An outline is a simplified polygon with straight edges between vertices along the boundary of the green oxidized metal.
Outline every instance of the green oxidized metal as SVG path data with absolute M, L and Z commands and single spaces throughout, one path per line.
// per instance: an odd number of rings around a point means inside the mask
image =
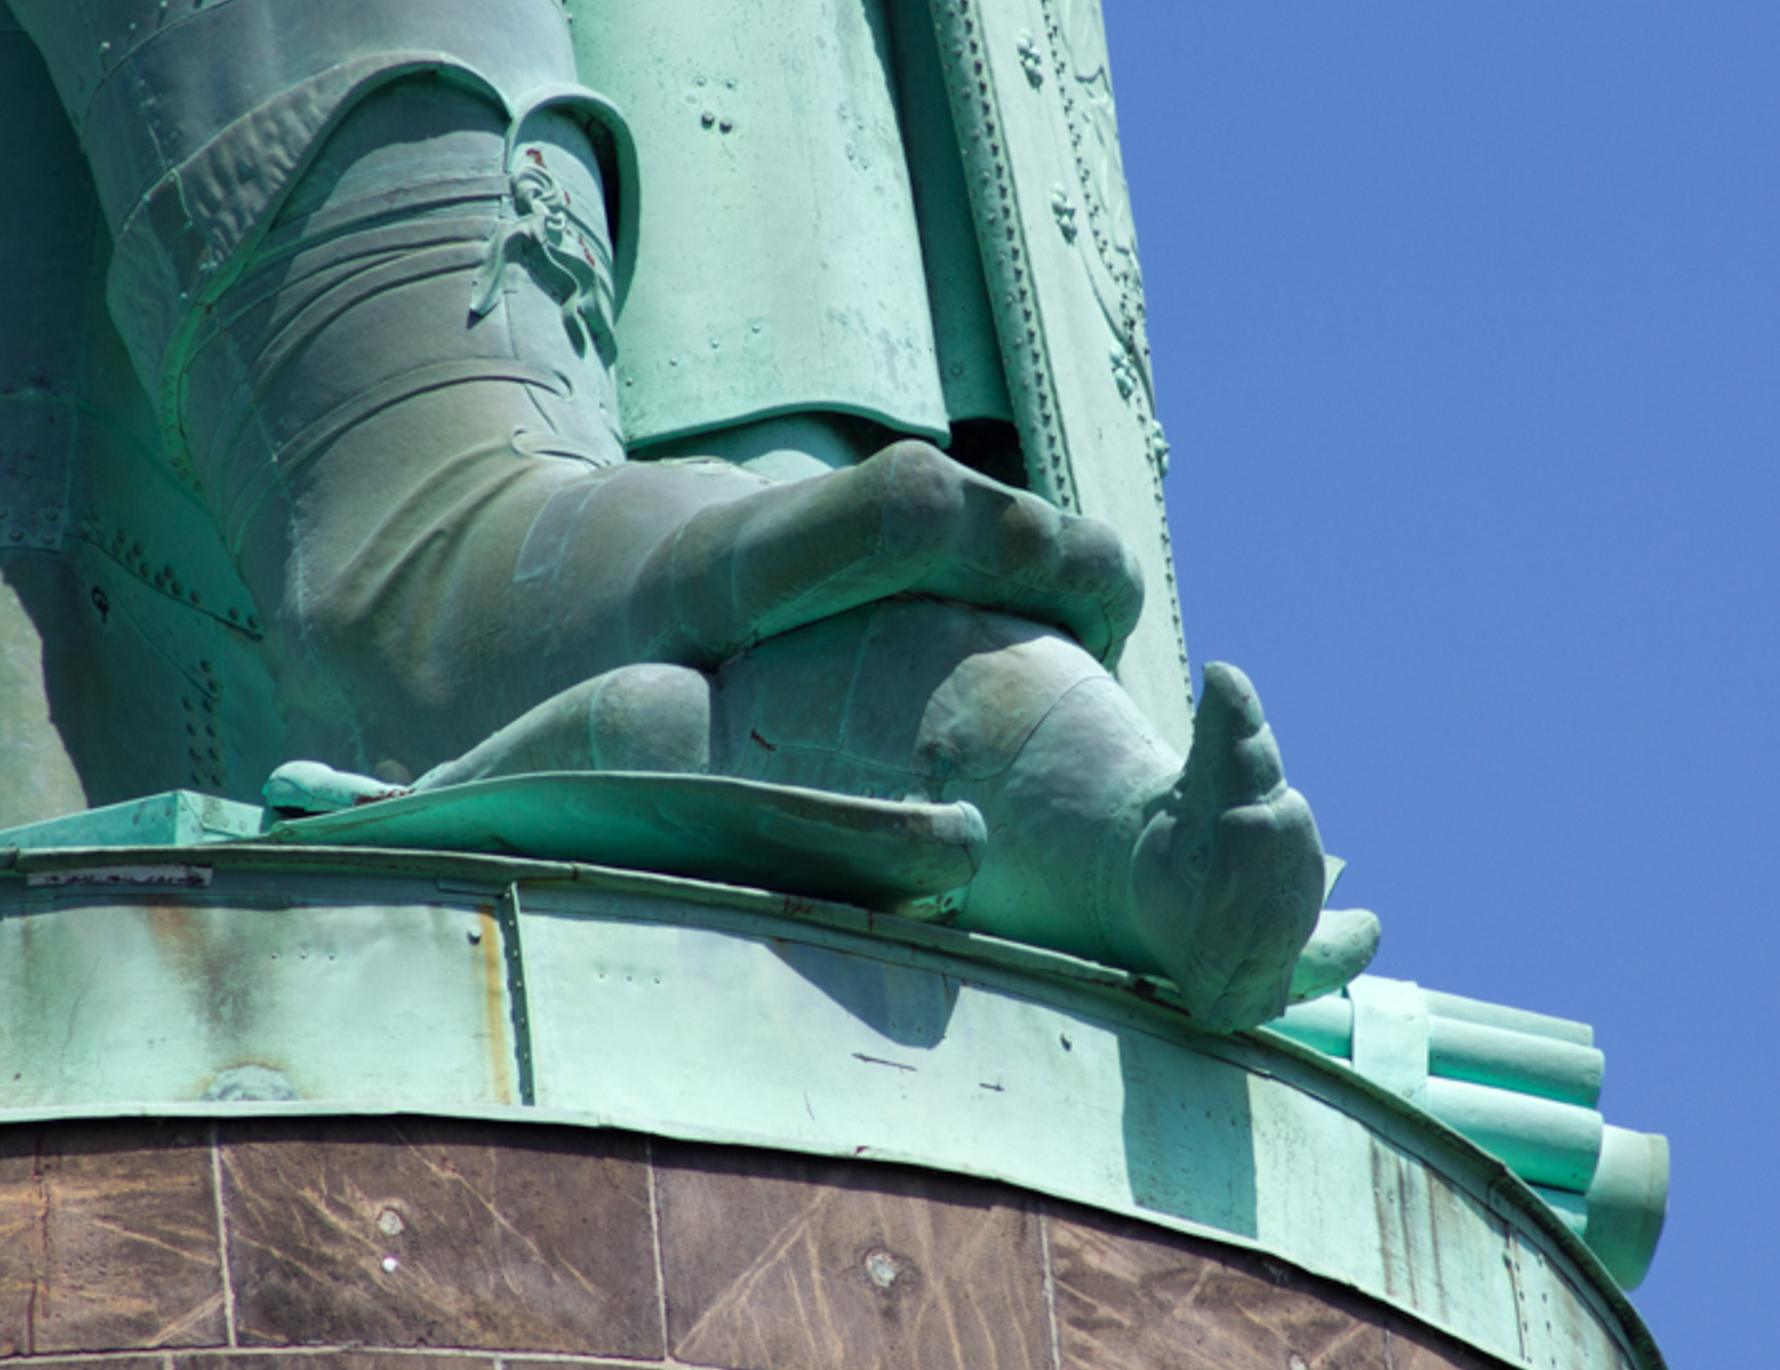
M 1096 0 L 801 0 L 724 15 L 699 2 L 220 0 L 175 14 L 157 0 L 0 6 L 0 131 L 0 180 L 35 189 L 6 206 L 6 325 L 0 327 L 0 517 L 9 751 L 23 772 L 0 844 L 0 1120 L 396 1111 L 539 1120 L 919 1165 L 984 1177 L 1271 1254 L 1356 1288 L 1515 1366 L 1657 1367 L 1662 1361 L 1624 1296 L 1650 1263 L 1667 1198 L 1666 1144 L 1606 1124 L 1595 1108 L 1604 1064 L 1586 1027 L 1359 975 L 1378 932 L 1365 912 L 1319 910 L 1330 868 L 1246 677 L 1213 663 L 1195 716 L 1173 581 L 1136 250 Z
M 1602 1063 L 1583 1026 L 1369 978 L 1245 1038 L 1196 1033 L 1167 990 L 1091 963 L 822 901 L 570 863 L 453 854 L 290 846 L 240 839 L 188 846 L 18 850 L 0 881 L 5 975 L 0 1036 L 23 1071 L 0 1086 L 6 1118 L 401 1111 L 546 1120 L 920 1165 L 987 1177 L 1273 1254 L 1362 1290 L 1515 1365 L 1658 1366 L 1662 1361 L 1612 1275 L 1635 1284 L 1653 1245 L 1667 1179 L 1662 1141 L 1603 1127 L 1591 1104 Z M 1419 1026 L 1369 1021 L 1368 1000 L 1419 1008 Z M 1417 1085 L 1377 1064 L 1421 1051 Z
M 553 0 L 527 0 L 494 36 L 478 4 L 322 6 L 292 17 L 261 0 L 234 0 L 177 18 L 149 7 L 67 8 L 20 0 L 16 12 L 43 60 L 16 113 L 82 141 L 92 194 L 70 164 L 46 177 L 69 192 L 14 236 L 86 238 L 104 265 L 105 311 L 71 294 L 32 302 L 66 346 L 29 415 L 93 413 L 91 453 L 74 444 L 81 545 L 31 607 L 68 664 L 47 676 L 53 712 L 92 799 L 175 778 L 230 791 L 280 751 L 431 788 L 502 774 L 566 769 L 716 775 L 844 795 L 970 807 L 985 839 L 941 911 L 958 924 L 1171 975 L 1207 1027 L 1249 1026 L 1279 1009 L 1316 920 L 1325 867 L 1309 807 L 1288 786 L 1254 692 L 1239 672 L 1208 670 L 1207 730 L 1184 757 L 1188 694 L 1171 593 L 1143 600 L 1144 562 L 1169 586 L 1152 428 L 1129 382 L 1142 371 L 1141 322 L 1096 11 L 1048 25 L 1056 98 L 976 126 L 995 81 L 959 65 L 967 13 L 814 0 L 771 27 L 702 24 L 694 11 L 583 13 L 578 51 Z M 1058 258 L 1036 295 L 1026 277 L 1043 252 L 1023 224 L 1051 156 L 1073 144 L 1101 269 Z M 1044 337 L 1082 338 L 1088 297 L 1121 335 L 1110 371 L 1045 362 Z M 138 664 L 184 687 L 120 728 L 126 671 Z M 1141 514 L 1091 493 L 1124 490 L 1135 462 L 1152 496 Z M 196 549 L 157 567 L 157 540 L 184 520 Z M 1010 483 L 948 458 L 921 438 L 949 441 Z M 1050 217 L 1067 245 L 1079 231 L 1052 196 Z M 68 623 L 69 575 L 91 588 Z M 629 119 L 580 77 L 632 100 Z M 34 366 L 30 330 L 9 369 Z M 1141 664 L 1166 639 L 1162 673 Z M 206 511 L 221 548 L 193 526 Z M 1048 90 L 1028 59 L 1026 90 Z

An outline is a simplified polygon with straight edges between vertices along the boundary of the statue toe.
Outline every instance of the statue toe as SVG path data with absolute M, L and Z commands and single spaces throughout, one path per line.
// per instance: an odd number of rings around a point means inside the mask
M 1213 1032 L 1230 1032 L 1254 1026 L 1283 1012 L 1295 965 L 1317 919 L 1322 893 L 1322 846 L 1308 805 L 1297 792 L 1286 788 L 1273 797 L 1220 812 L 1188 858 L 1189 871 L 1200 878 L 1184 882 L 1189 900 L 1180 929 L 1179 967 L 1174 977 L 1196 1022 Z
M 1291 1003 L 1300 1003 L 1338 991 L 1363 972 L 1376 954 L 1381 934 L 1379 921 L 1375 914 L 1363 909 L 1325 910 L 1321 913 L 1292 973 L 1288 998 Z
M 1324 865 L 1321 842 L 1308 803 L 1286 784 L 1279 751 L 1252 684 L 1234 667 L 1214 662 L 1205 668 L 1192 751 L 1181 777 L 1144 834 L 1133 876 L 1142 943 L 1180 990 L 1195 1021 L 1210 1031 L 1231 1032 L 1257 1025 L 1283 1012 L 1295 968 L 1321 908 Z
M 1272 730 L 1267 723 L 1255 689 L 1244 672 L 1225 663 L 1213 662 L 1205 666 L 1202 693 L 1195 712 L 1194 742 L 1182 784 L 1189 805 L 1209 809 L 1230 807 L 1270 797 L 1284 787 L 1283 765 Z

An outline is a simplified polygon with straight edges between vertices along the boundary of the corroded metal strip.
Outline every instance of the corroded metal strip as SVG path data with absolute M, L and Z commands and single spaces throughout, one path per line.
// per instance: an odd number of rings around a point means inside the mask
M 1040 320 L 1009 151 L 978 0 L 935 0 L 933 10 L 942 64 L 976 218 L 985 274 L 996 314 L 1003 357 L 1033 487 L 1066 510 L 1079 511 L 1043 326 Z
M 498 926 L 505 963 L 507 998 L 513 1035 L 513 1057 L 517 1068 L 519 1100 L 524 1105 L 536 1104 L 536 1089 L 533 1058 L 532 1033 L 521 932 L 520 903 L 520 882 L 515 880 L 504 890 L 498 906 Z
M 1174 561 L 1161 483 L 1167 447 L 1155 418 L 1142 293 L 1128 194 L 1120 161 L 1099 7 L 1092 0 L 931 0 L 935 28 L 1010 392 L 1032 487 L 1068 510 L 1109 521 L 1121 530 L 1143 568 L 1149 595 L 1144 615 L 1117 668 L 1118 678 L 1173 745 L 1185 749 L 1191 738 L 1190 691 Z

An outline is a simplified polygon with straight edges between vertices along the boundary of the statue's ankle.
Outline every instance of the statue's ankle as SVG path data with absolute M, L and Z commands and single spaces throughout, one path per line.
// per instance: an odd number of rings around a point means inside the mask
M 691 457 L 712 457 L 740 466 L 775 482 L 798 481 L 859 464 L 900 436 L 878 424 L 852 415 L 823 411 L 804 411 L 743 420 L 727 427 L 633 447 L 630 455 L 639 461 Z

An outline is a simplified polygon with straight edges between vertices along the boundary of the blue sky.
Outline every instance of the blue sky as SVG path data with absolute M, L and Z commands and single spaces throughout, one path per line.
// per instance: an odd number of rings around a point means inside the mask
M 1379 973 L 1593 1022 L 1608 1062 L 1603 1108 L 1610 1122 L 1670 1136 L 1675 1170 L 1667 1231 L 1638 1303 L 1673 1365 L 1766 1364 L 1780 1202 L 1770 1181 L 1780 1124 L 1771 983 L 1780 975 L 1774 801 L 1780 632 L 1780 6 L 1752 4 L 1215 0 L 1105 0 L 1116 92 L 1146 277 L 1160 412 L 1175 450 L 1168 488 L 1193 662 L 1233 660 L 1253 676 L 1330 848 L 1352 862 L 1336 902 L 1375 908 L 1386 928 Z

